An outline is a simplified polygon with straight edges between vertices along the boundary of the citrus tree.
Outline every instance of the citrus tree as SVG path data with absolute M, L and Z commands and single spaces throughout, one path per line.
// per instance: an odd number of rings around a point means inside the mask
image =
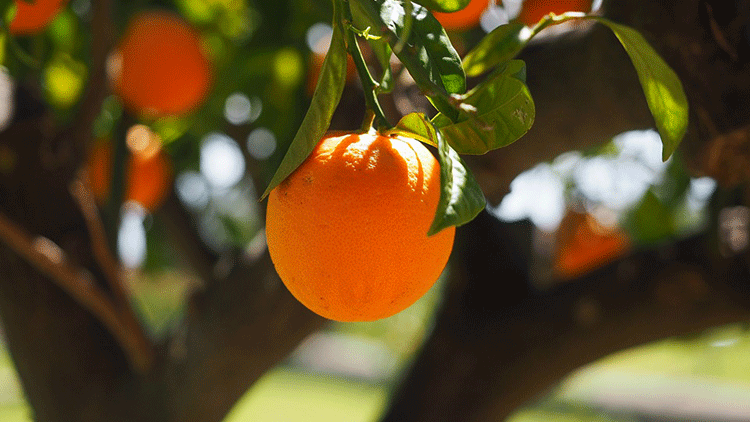
M 432 330 L 382 416 L 384 421 L 498 421 L 583 363 L 636 344 L 748 318 L 746 247 L 725 236 L 720 210 L 746 203 L 748 106 L 743 100 L 750 95 L 750 5 L 746 0 L 665 2 L 606 0 L 594 11 L 590 2 L 527 0 L 494 24 L 479 21 L 511 6 L 478 0 L 191 1 L 88 1 L 2 0 L 0 136 L 0 313 L 8 346 L 36 421 L 220 421 L 249 387 L 329 319 L 356 322 L 390 317 L 411 305 L 433 285 L 448 261 L 447 282 Z M 496 205 L 521 171 L 572 149 L 606 155 L 605 143 L 620 132 L 650 128 L 659 131 L 662 159 L 674 163 L 664 191 L 646 193 L 628 217 L 629 236 L 581 231 L 587 218 L 570 218 L 569 245 L 596 244 L 577 256 L 563 255 L 540 285 L 529 223 L 501 223 L 483 208 Z M 133 212 L 150 225 L 140 273 L 171 271 L 195 281 L 178 322 L 169 330 L 154 332 L 134 305 L 122 228 Z M 677 205 L 689 185 L 689 174 L 710 175 L 722 184 L 711 205 L 711 223 L 690 237 L 678 231 Z M 197 172 L 216 175 L 206 182 Z

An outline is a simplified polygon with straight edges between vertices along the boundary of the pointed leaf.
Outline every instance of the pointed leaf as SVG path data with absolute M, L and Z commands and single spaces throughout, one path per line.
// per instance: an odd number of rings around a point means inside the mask
M 460 226 L 474 219 L 484 208 L 487 203 L 480 187 L 470 171 L 458 154 L 448 144 L 438 132 L 437 138 L 439 157 L 441 168 L 441 194 L 436 214 L 427 235 L 433 235 L 450 226 Z
M 469 76 L 476 76 L 489 70 L 496 65 L 514 58 L 529 43 L 531 39 L 549 26 L 560 24 L 572 20 L 586 18 L 587 14 L 580 12 L 567 12 L 559 15 L 551 14 L 546 15 L 532 28 L 516 22 L 513 22 L 497 27 L 483 38 L 464 58 L 464 68 Z
M 395 127 L 386 132 L 385 135 L 398 134 L 417 139 L 424 143 L 437 147 L 437 130 L 427 117 L 422 113 L 411 113 L 401 118 Z
M 483 38 L 465 57 L 463 63 L 467 76 L 477 76 L 489 70 L 493 67 L 516 56 L 526 45 L 530 39 L 531 32 L 525 25 L 514 22 L 497 27 Z
M 334 10 L 334 18 L 333 33 L 330 46 L 322 66 L 316 89 L 313 95 L 310 106 L 279 167 L 261 198 L 265 198 L 270 192 L 303 163 L 325 133 L 330 123 L 331 118 L 339 102 L 345 84 L 347 55 L 344 37 L 344 30 L 341 24 L 340 11 Z
M 425 115 L 421 113 L 411 113 L 403 118 L 396 127 L 389 131 L 385 135 L 397 134 L 416 139 L 438 148 L 438 158 L 441 168 L 441 194 L 434 219 L 427 235 L 433 235 L 450 226 L 460 226 L 472 220 L 485 207 L 486 203 L 483 193 L 477 182 L 468 168 L 457 153 L 452 149 Z
M 432 11 L 447 13 L 455 12 L 464 8 L 469 4 L 470 0 L 414 0 L 414 2 L 419 4 L 423 6 Z
M 525 134 L 531 127 L 535 118 L 535 105 L 526 85 L 520 80 L 525 74 L 525 65 L 519 59 L 510 62 L 501 73 L 491 79 L 484 81 L 464 97 L 464 102 L 477 108 L 477 114 L 454 124 L 442 114 L 438 114 L 432 121 L 449 143 L 459 154 L 483 154 L 491 150 L 509 145 Z
M 686 96 L 681 83 L 675 72 L 671 69 L 648 43 L 639 32 L 626 26 L 618 24 L 600 17 L 589 17 L 605 25 L 611 29 L 620 41 L 634 64 L 650 110 L 655 120 L 657 128 L 662 139 L 663 147 L 662 157 L 665 162 L 676 149 L 686 133 L 688 122 L 688 105 Z

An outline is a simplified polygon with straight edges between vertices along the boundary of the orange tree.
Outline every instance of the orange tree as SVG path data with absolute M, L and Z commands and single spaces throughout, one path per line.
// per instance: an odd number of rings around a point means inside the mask
M 382 415 L 384 421 L 498 421 L 540 394 L 577 366 L 634 344 L 748 319 L 746 247 L 721 234 L 731 229 L 720 217 L 746 204 L 748 122 L 749 83 L 748 1 L 689 0 L 685 1 L 605 0 L 596 17 L 581 13 L 549 14 L 536 23 L 509 22 L 486 34 L 476 27 L 460 35 L 468 54 L 459 56 L 434 13 L 452 13 L 469 6 L 469 0 L 187 1 L 134 2 L 103 0 L 67 4 L 33 36 L 13 35 L 13 10 L 43 2 L 2 0 L 2 74 L 0 130 L 0 313 L 9 350 L 36 421 L 221 421 L 248 387 L 327 321 L 298 302 L 281 283 L 280 274 L 293 293 L 348 312 L 344 317 L 329 315 L 307 300 L 313 310 L 338 319 L 374 319 L 405 307 L 426 288 L 409 288 L 409 299 L 383 314 L 356 315 L 385 291 L 369 278 L 358 302 L 339 300 L 357 276 L 393 271 L 376 265 L 405 266 L 401 260 L 416 248 L 409 235 L 433 239 L 456 230 L 445 288 L 431 331 Z M 514 176 L 534 164 L 575 149 L 591 153 L 619 132 L 655 127 L 661 136 L 663 160 L 673 157 L 667 184 L 643 196 L 627 221 L 633 244 L 624 256 L 563 280 L 541 285 L 532 270 L 536 256 L 528 223 L 502 223 L 482 208 L 499 202 Z M 144 275 L 178 270 L 201 282 L 190 293 L 174 330 L 156 331 L 136 309 L 117 250 L 122 204 L 126 198 L 129 154 L 126 131 L 137 122 L 157 133 L 174 167 L 176 186 L 149 220 Z M 306 167 L 326 145 L 318 146 L 329 130 L 345 131 L 345 138 L 405 139 L 425 145 L 438 163 L 431 166 L 432 196 L 428 212 L 396 196 L 407 178 L 384 177 L 368 187 L 348 179 L 305 199 L 295 183 L 308 183 Z M 675 221 L 689 181 L 686 171 L 713 176 L 722 186 L 711 206 L 711 223 L 694 235 L 682 238 Z M 305 92 L 305 30 L 322 21 L 330 25 L 333 36 L 311 99 Z M 98 207 L 83 168 L 98 139 L 112 139 L 108 202 Z M 129 47 L 138 17 L 153 13 L 179 22 L 175 28 Z M 330 235 L 344 226 L 351 232 L 366 226 L 368 230 L 339 243 L 371 252 L 355 256 L 363 271 L 326 264 L 347 258 Z M 256 205 L 269 194 L 307 201 L 299 217 Z M 308 274 L 285 275 L 285 260 L 303 269 L 331 268 L 344 279 L 328 285 Z M 427 251 L 406 260 L 433 278 L 444 262 Z M 565 33 L 538 37 L 547 27 L 577 18 L 575 37 Z M 384 148 L 376 155 L 353 151 L 375 168 L 393 158 Z M 348 58 L 354 62 L 360 83 L 346 84 Z M 298 242 L 328 241 L 308 257 Z M 124 63 L 130 51 L 150 64 L 140 68 Z M 189 42 L 160 46 L 184 28 Z M 369 190 L 384 196 L 351 208 Z M 271 256 L 265 249 L 262 218 L 267 216 Z M 300 241 L 271 227 L 297 230 Z M 330 212 L 324 222 L 313 209 Z M 395 220 L 390 227 L 375 214 Z

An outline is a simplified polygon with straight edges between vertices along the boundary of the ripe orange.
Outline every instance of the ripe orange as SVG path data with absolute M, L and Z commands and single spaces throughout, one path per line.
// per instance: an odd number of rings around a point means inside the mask
M 591 0 L 524 0 L 521 11 L 517 19 L 522 23 L 528 26 L 533 26 L 548 13 L 561 14 L 570 11 L 590 12 L 591 8 Z
M 200 34 L 178 16 L 167 12 L 157 11 L 147 11 L 136 15 L 129 23 L 124 35 L 110 61 L 110 71 L 114 90 L 131 110 L 152 117 L 166 115 L 181 115 L 194 110 L 206 96 L 209 90 L 213 75 L 212 64 L 201 47 Z
M 69 0 L 36 0 L 32 5 L 22 0 L 14 0 L 16 11 L 15 16 L 9 26 L 9 32 L 13 35 L 31 35 L 39 32 L 44 29 L 65 6 Z
M 131 156 L 127 166 L 125 200 L 138 202 L 145 208 L 152 211 L 157 210 L 166 197 L 171 186 L 172 174 L 171 162 L 166 154 L 158 147 L 151 146 L 139 149 L 130 142 Z M 104 203 L 108 198 L 111 178 L 112 156 L 111 145 L 107 142 L 99 142 L 91 149 L 88 159 L 88 174 L 93 194 L 100 203 Z M 132 129 L 129 134 L 133 140 Z
M 421 142 L 403 137 L 389 137 L 370 133 L 356 134 L 327 135 L 298 169 L 270 193 L 267 211 L 266 232 L 269 251 L 279 276 L 293 295 L 311 310 L 327 318 L 342 321 L 365 321 L 381 319 L 396 314 L 412 304 L 430 289 L 441 273 L 451 252 L 455 231 L 453 226 L 432 236 L 427 236 L 440 196 L 440 165 Z
M 617 228 L 610 228 L 600 225 L 592 215 L 569 212 L 562 221 L 558 230 L 554 262 L 554 269 L 557 276 L 563 279 L 573 279 L 605 265 L 623 255 L 630 249 L 630 241 L 628 236 L 622 231 Z
M 450 30 L 465 30 L 473 28 L 479 24 L 482 13 L 488 8 L 489 0 L 471 0 L 466 7 L 458 11 L 449 13 L 434 12 L 432 13 L 445 29 Z
M 306 84 L 306 94 L 311 97 L 314 93 L 322 67 L 326 55 L 314 52 L 311 55 L 309 69 Z M 353 81 L 357 75 L 356 66 L 350 55 L 347 55 L 346 76 L 346 82 L 349 83 Z

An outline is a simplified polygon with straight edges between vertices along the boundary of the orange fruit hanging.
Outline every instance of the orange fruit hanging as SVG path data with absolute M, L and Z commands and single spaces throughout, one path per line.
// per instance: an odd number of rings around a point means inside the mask
M 587 13 L 591 11 L 591 0 L 524 0 L 521 11 L 517 19 L 522 23 L 528 26 L 533 26 L 547 14 L 552 13 L 558 15 L 570 11 L 586 12 Z
M 151 211 L 158 209 L 168 194 L 171 187 L 173 173 L 170 158 L 161 150 L 159 138 L 142 125 L 135 125 L 128 133 L 128 146 L 131 152 L 130 158 L 127 164 L 126 179 L 125 201 L 134 201 L 139 203 L 145 208 Z M 110 189 L 112 161 L 112 149 L 109 142 L 99 142 L 91 148 L 88 160 L 88 175 L 92 191 L 96 199 L 102 204 L 108 200 Z
M 437 19 L 446 30 L 467 30 L 477 26 L 479 24 L 481 16 L 488 7 L 489 3 L 489 0 L 471 0 L 467 6 L 458 11 L 449 13 L 433 12 L 434 17 Z
M 574 212 L 570 211 L 563 219 L 557 233 L 557 240 L 554 255 L 554 268 L 556 275 L 562 279 L 574 279 L 611 262 L 628 252 L 630 248 L 630 239 L 621 229 L 604 227 L 591 215 Z
M 329 319 L 341 321 L 365 321 L 381 319 L 396 314 L 411 305 L 428 291 L 438 278 L 447 262 L 453 244 L 455 228 L 450 227 L 432 236 L 427 236 L 440 196 L 440 169 L 437 161 L 424 145 L 414 139 L 383 136 L 372 133 L 353 133 L 325 136 L 302 165 L 269 194 L 267 211 L 266 232 L 269 251 L 279 276 L 293 295 L 309 309 Z
M 33 3 L 28 3 L 22 0 L 13 0 L 16 8 L 16 13 L 8 28 L 11 35 L 32 35 L 42 31 L 56 16 L 67 4 L 69 0 L 37 0 Z
M 199 33 L 177 15 L 168 12 L 156 11 L 147 11 L 136 15 L 129 23 L 116 51 L 110 58 L 110 72 L 114 91 L 121 96 L 126 106 L 134 112 L 151 117 L 167 115 L 181 115 L 193 111 L 207 96 L 213 76 L 212 64 L 202 49 Z

